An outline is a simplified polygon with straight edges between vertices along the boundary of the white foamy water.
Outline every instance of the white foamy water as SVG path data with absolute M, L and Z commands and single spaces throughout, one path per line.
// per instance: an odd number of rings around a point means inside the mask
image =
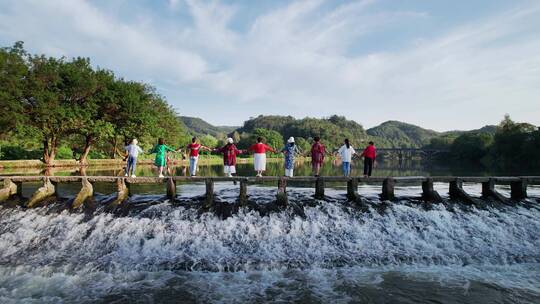
M 256 211 L 242 210 L 225 219 L 212 213 L 200 213 L 198 209 L 172 203 L 159 196 L 134 196 L 128 203 L 153 202 L 124 217 L 101 211 L 91 215 L 67 211 L 59 212 L 47 207 L 28 210 L 17 208 L 0 208 L 0 302 L 5 303 L 28 302 L 40 303 L 114 301 L 119 303 L 142 302 L 255 302 L 278 301 L 317 302 L 380 301 L 380 296 L 386 294 L 396 302 L 412 302 L 423 299 L 473 303 L 475 299 L 532 303 L 540 296 L 540 209 L 536 200 L 513 207 L 479 209 L 471 207 L 436 204 L 428 208 L 408 199 L 386 205 L 377 200 L 378 187 L 363 185 L 358 190 L 369 199 L 370 204 L 364 212 L 357 204 L 344 201 L 344 188 L 327 189 L 327 201 L 315 201 L 310 196 L 314 190 L 310 188 L 289 188 L 291 208 L 262 215 Z M 275 187 L 248 187 L 251 200 L 263 205 L 273 201 Z M 218 183 L 215 188 L 219 200 L 233 202 L 237 195 L 236 187 L 228 183 Z M 186 201 L 205 192 L 203 185 L 179 185 L 179 200 Z M 403 187 L 395 190 L 402 195 L 413 196 L 420 194 L 419 188 Z M 538 188 L 530 188 L 530 195 L 540 197 Z M 442 195 L 447 189 L 442 184 L 435 187 Z

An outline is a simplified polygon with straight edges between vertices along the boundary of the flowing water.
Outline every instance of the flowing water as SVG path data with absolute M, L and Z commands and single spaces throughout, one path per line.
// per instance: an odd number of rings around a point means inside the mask
M 78 185 L 61 186 L 59 198 L 44 207 L 29 210 L 18 206 L 19 200 L 0 206 L 0 303 L 259 303 L 268 302 L 289 303 L 540 303 L 540 200 L 540 187 L 529 187 L 530 198 L 512 206 L 493 205 L 482 210 L 448 200 L 446 184 L 436 184 L 435 188 L 443 195 L 443 203 L 425 204 L 416 199 L 422 190 L 419 186 L 397 187 L 396 194 L 401 198 L 392 203 L 379 201 L 380 186 L 360 185 L 359 192 L 365 198 L 358 202 L 346 201 L 344 186 L 337 184 L 326 190 L 325 200 L 314 200 L 312 187 L 300 184 L 288 187 L 289 207 L 281 208 L 274 205 L 275 185 L 252 185 L 248 186 L 249 208 L 235 209 L 239 186 L 229 183 L 215 183 L 217 209 L 211 212 L 202 212 L 200 196 L 204 193 L 204 183 L 178 184 L 176 201 L 164 198 L 163 187 L 134 186 L 133 194 L 122 208 L 110 209 L 105 207 L 114 195 L 112 186 L 95 184 L 96 194 L 91 206 L 81 210 L 66 210 L 65 205 L 76 193 Z M 412 168 L 392 175 L 426 175 L 434 172 Z M 465 184 L 466 191 L 476 196 L 480 195 L 480 185 Z M 210 175 L 220 174 L 220 167 L 203 167 L 201 174 Z M 120 170 L 89 170 L 86 174 L 119 174 Z M 29 184 L 23 188 L 24 197 L 30 195 L 38 185 Z M 325 174 L 339 174 L 339 168 L 329 164 Z M 238 167 L 241 174 L 252 173 L 247 165 Z M 150 169 L 141 167 L 138 175 L 151 175 Z M 509 188 L 501 185 L 498 190 L 508 196 Z M 175 174 L 182 173 L 182 168 L 174 168 Z M 297 172 L 308 171 L 300 166 Z

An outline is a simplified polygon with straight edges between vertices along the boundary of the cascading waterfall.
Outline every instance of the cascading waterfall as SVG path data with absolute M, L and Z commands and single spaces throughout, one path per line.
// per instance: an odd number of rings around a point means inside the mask
M 313 201 L 310 190 L 293 189 L 289 195 L 291 203 L 296 206 L 262 215 L 256 211 L 246 209 L 225 218 L 162 199 L 152 199 L 154 203 L 137 208 L 122 216 L 100 210 L 90 215 L 82 212 L 58 211 L 53 206 L 30 209 L 0 207 L 0 300 L 4 303 L 24 300 L 28 302 L 117 301 L 144 301 L 150 299 L 180 299 L 197 302 L 220 302 L 232 298 L 241 301 L 327 301 L 376 300 L 381 286 L 394 291 L 394 301 L 412 298 L 399 294 L 407 287 L 413 292 L 430 293 L 429 287 L 457 290 L 455 302 L 474 290 L 492 294 L 494 289 L 509 289 L 508 297 L 519 302 L 534 302 L 540 295 L 540 208 L 536 202 L 525 202 L 514 207 L 479 209 L 433 204 L 430 209 L 410 200 L 401 200 L 380 208 L 381 202 L 371 198 L 368 210 L 362 210 L 353 203 L 346 203 L 342 196 L 330 192 L 327 201 Z M 265 201 L 274 194 L 273 188 L 257 187 L 250 195 L 251 199 Z M 221 186 L 216 196 L 227 199 L 228 186 Z M 135 204 L 144 197 L 134 197 L 127 204 Z M 432 298 L 437 299 L 437 293 L 433 291 Z

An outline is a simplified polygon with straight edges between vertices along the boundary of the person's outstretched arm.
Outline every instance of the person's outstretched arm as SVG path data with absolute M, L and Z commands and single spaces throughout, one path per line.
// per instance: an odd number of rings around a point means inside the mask
M 277 152 L 273 147 L 266 145 L 265 144 L 265 148 L 268 152 L 269 151 L 273 153 L 277 153 Z
M 173 152 L 177 152 L 175 149 L 171 148 L 166 145 L 164 145 L 165 149 L 168 151 Z

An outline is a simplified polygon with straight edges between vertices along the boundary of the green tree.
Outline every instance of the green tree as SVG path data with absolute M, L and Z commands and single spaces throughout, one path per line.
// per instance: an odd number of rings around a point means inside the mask
M 218 146 L 218 140 L 213 136 L 209 134 L 205 135 L 200 138 L 200 141 L 202 145 L 210 148 L 214 148 Z
M 538 131 L 536 127 L 527 123 L 518 123 L 513 121 L 508 114 L 498 126 L 495 134 L 492 148 L 490 153 L 494 161 L 498 164 L 506 168 L 516 168 L 524 165 L 528 167 L 530 163 L 536 163 L 540 158 L 539 154 L 533 155 L 529 154 L 529 151 L 534 151 L 539 148 L 535 146 L 537 133 Z
M 457 137 L 451 146 L 451 152 L 454 157 L 461 160 L 470 161 L 479 161 L 486 156 L 493 141 L 493 137 L 491 135 L 484 133 L 475 134 L 473 133 L 467 133 Z
M 299 149 L 302 153 L 306 153 L 310 151 L 311 149 L 311 145 L 309 141 L 301 137 L 295 137 L 295 142 Z
M 24 121 L 20 121 L 25 125 L 32 128 L 41 136 L 43 145 L 43 160 L 48 165 L 52 164 L 57 154 L 57 150 L 64 138 L 79 131 L 86 121 L 88 107 L 93 107 L 87 100 L 96 93 L 97 89 L 94 73 L 87 59 L 79 58 L 74 59 L 70 62 L 66 62 L 64 58 L 58 59 L 42 56 L 30 56 L 29 61 L 30 67 L 25 79 L 26 81 L 24 96 L 22 104 L 25 117 Z
M 105 140 L 113 136 L 114 131 L 110 116 L 108 116 L 106 110 L 109 105 L 107 96 L 111 93 L 108 90 L 108 86 L 114 79 L 114 75 L 110 72 L 99 70 L 101 71 L 94 72 L 91 67 L 88 59 L 73 61 L 77 64 L 70 69 L 70 74 L 66 77 L 71 83 L 71 89 L 81 88 L 84 80 L 84 85 L 88 86 L 85 90 L 86 94 L 80 97 L 78 103 L 74 105 L 73 111 L 77 112 L 76 123 L 78 126 L 73 132 L 84 139 L 83 146 L 79 160 L 81 164 L 87 164 L 87 158 L 93 145 L 100 140 Z
M 17 122 L 24 118 L 22 108 L 22 101 L 24 97 L 24 92 L 25 78 L 28 72 L 28 67 L 25 60 L 27 55 L 23 47 L 23 42 L 16 42 L 13 47 L 0 48 L 0 108 L 2 112 L 0 116 L 0 137 L 6 135 L 17 127 Z
M 278 132 L 273 130 L 269 130 L 261 128 L 256 128 L 258 129 L 255 129 L 249 140 L 246 144 L 249 146 L 252 144 L 256 143 L 258 141 L 256 141 L 258 137 L 262 137 L 264 142 L 271 147 L 277 150 L 281 149 L 283 146 L 283 139 L 282 135 Z

